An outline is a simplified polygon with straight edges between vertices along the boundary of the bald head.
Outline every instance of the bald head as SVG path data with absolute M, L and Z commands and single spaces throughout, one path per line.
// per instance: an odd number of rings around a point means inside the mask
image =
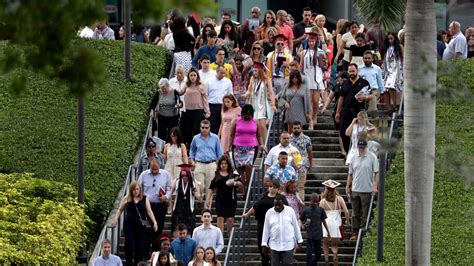
M 159 173 L 160 165 L 158 161 L 156 160 L 154 160 L 150 162 L 150 170 L 153 175 L 157 175 Z

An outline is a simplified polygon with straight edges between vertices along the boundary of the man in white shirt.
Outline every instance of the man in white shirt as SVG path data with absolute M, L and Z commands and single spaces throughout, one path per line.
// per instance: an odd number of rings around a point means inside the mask
M 185 69 L 183 65 L 179 64 L 178 64 L 175 69 L 175 74 L 177 75 L 169 80 L 169 87 L 177 91 L 180 95 L 180 99 L 183 105 L 180 111 L 181 113 L 185 111 L 184 96 L 185 95 L 181 95 L 184 91 L 186 84 Z
M 205 85 L 207 88 L 209 106 L 211 114 L 209 121 L 212 121 L 211 128 L 211 132 L 218 135 L 218 131 L 221 124 L 221 115 L 223 99 L 225 95 L 233 93 L 233 88 L 232 83 L 229 79 L 225 77 L 226 73 L 225 66 L 219 65 L 216 70 L 216 76 L 206 81 Z
M 113 30 L 107 25 L 107 21 L 103 20 L 98 22 L 97 26 L 94 30 L 94 32 L 92 38 L 95 39 L 106 39 L 115 40 L 115 35 Z
M 278 159 L 280 152 L 285 151 L 288 155 L 288 165 L 292 165 L 298 172 L 300 166 L 302 162 L 301 158 L 301 154 L 297 148 L 290 144 L 290 134 L 285 131 L 280 134 L 280 143 L 272 148 L 271 148 L 266 157 L 264 163 L 264 170 L 267 171 L 269 167 L 274 165 L 278 163 Z M 298 163 L 295 163 L 294 159 L 299 156 L 300 160 Z
M 199 71 L 199 75 L 201 83 L 205 84 L 205 82 L 211 78 L 216 76 L 216 71 L 210 69 L 210 57 L 206 54 L 204 54 L 200 59 L 199 61 L 201 68 Z
M 202 215 L 201 219 L 203 223 L 202 225 L 194 229 L 192 237 L 197 242 L 197 246 L 202 246 L 205 250 L 208 246 L 214 248 L 216 255 L 220 253 L 223 250 L 224 246 L 223 234 L 219 228 L 211 224 L 212 220 L 212 214 L 209 209 L 205 209 L 202 211 Z
M 466 37 L 462 34 L 461 30 L 461 26 L 459 22 L 453 20 L 449 26 L 449 30 L 452 35 L 453 36 L 445 49 L 443 53 L 443 60 L 451 60 L 466 59 L 468 50 Z
M 279 194 L 274 198 L 274 208 L 270 209 L 266 212 L 261 245 L 264 253 L 270 253 L 271 261 L 271 266 L 286 265 L 294 265 L 294 255 L 295 243 L 300 249 L 303 242 L 303 240 L 296 215 L 292 208 L 284 205 L 284 196 Z

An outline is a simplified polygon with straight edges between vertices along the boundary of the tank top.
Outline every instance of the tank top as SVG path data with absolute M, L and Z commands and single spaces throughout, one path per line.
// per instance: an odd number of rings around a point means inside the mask
M 243 118 L 239 118 L 236 123 L 235 136 L 233 141 L 233 145 L 238 146 L 258 146 L 257 133 L 257 120 L 253 119 L 249 121 L 245 121 Z

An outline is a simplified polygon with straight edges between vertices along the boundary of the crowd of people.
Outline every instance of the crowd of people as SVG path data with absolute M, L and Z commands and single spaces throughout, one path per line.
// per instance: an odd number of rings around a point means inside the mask
M 174 60 L 169 77 L 160 79 L 148 112 L 153 119 L 153 136 L 146 140 L 144 153 L 139 159 L 137 170 L 138 180 L 131 183 L 128 194 L 121 202 L 112 224 L 118 224 L 120 215 L 124 212 L 125 257 L 127 266 L 149 261 L 154 265 L 222 265 L 216 258 L 224 249 L 224 236 L 231 233 L 239 197 L 244 199 L 248 188 L 254 161 L 260 155 L 264 156 L 264 185 L 268 191 L 241 216 L 247 220 L 253 213 L 257 222 L 258 244 L 262 265 L 287 265 L 294 263 L 294 253 L 304 242 L 300 230 L 306 230 L 307 264 L 311 265 L 320 260 L 322 250 L 327 264 L 331 248 L 334 265 L 338 263 L 338 241 L 343 238 L 343 225 L 352 226 L 351 240 L 355 240 L 358 229 L 365 225 L 371 196 L 378 192 L 377 127 L 369 121 L 379 115 L 378 106 L 382 101 L 389 113 L 398 110 L 403 89 L 403 61 L 404 27 L 398 32 L 388 32 L 376 21 L 367 28 L 356 21 L 338 20 L 335 31 L 325 29 L 326 17 L 307 8 L 302 9 L 302 21 L 295 23 L 285 10 L 267 11 L 260 22 L 261 8 L 253 7 L 249 18 L 241 23 L 232 20 L 229 13 L 222 14 L 220 23 L 191 14 L 187 18 L 177 11 L 171 12 L 164 26 L 151 27 L 148 31 L 135 32 L 134 40 L 166 47 Z M 339 135 L 340 156 L 349 167 L 345 192 L 352 203 L 351 218 L 344 199 L 338 192 L 339 181 L 326 180 L 323 194 L 310 194 L 310 206 L 305 205 L 305 190 L 306 176 L 313 166 L 311 138 L 303 133 L 304 129 L 317 129 L 318 114 L 326 113 L 332 102 L 334 106 L 332 116 Z M 473 56 L 474 29 L 469 28 L 463 36 L 459 22 L 453 21 L 449 27 L 449 34 L 438 40 L 438 54 L 443 60 L 460 59 Z M 280 136 L 280 143 L 267 151 L 265 145 L 269 122 L 277 112 L 282 113 L 286 130 Z M 121 261 L 110 253 L 110 241 L 103 242 L 102 256 L 96 260 L 96 265 L 120 265 Z M 105 22 L 100 22 L 90 35 L 94 39 L 114 39 L 115 35 Z M 171 228 L 165 228 L 166 213 L 171 215 Z M 202 225 L 196 225 L 197 214 L 201 215 Z M 212 225 L 213 215 L 217 215 L 217 226 Z M 122 27 L 118 37 L 126 38 Z

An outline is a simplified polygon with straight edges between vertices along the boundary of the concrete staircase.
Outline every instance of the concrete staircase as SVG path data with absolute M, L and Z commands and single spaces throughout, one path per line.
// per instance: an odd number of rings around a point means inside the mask
M 342 184 L 338 188 L 339 194 L 343 196 L 346 201 L 347 208 L 351 209 L 351 204 L 348 203 L 344 190 L 346 183 L 348 169 L 344 163 L 344 159 L 338 158 L 339 154 L 338 133 L 335 129 L 332 119 L 329 115 L 323 115 L 318 118 L 318 123 L 313 131 L 307 130 L 303 132 L 311 138 L 313 146 L 313 167 L 307 177 L 305 196 L 305 202 L 308 206 L 311 193 L 315 192 L 319 194 L 323 191 L 324 187 L 321 183 L 328 179 L 334 179 Z M 240 265 L 260 265 L 260 257 L 257 246 L 257 238 L 256 221 L 251 217 L 250 235 L 251 237 L 246 239 L 244 250 L 245 254 Z M 338 253 L 339 261 L 339 265 L 348 265 L 352 264 L 353 257 L 356 241 L 348 240 L 351 234 L 350 228 L 346 228 L 346 239 L 339 242 L 339 248 Z M 306 265 L 306 231 L 302 232 L 304 240 L 303 249 L 295 254 L 296 261 L 295 265 Z M 332 254 L 330 250 L 329 260 L 332 265 Z M 318 265 L 323 265 L 323 255 Z

